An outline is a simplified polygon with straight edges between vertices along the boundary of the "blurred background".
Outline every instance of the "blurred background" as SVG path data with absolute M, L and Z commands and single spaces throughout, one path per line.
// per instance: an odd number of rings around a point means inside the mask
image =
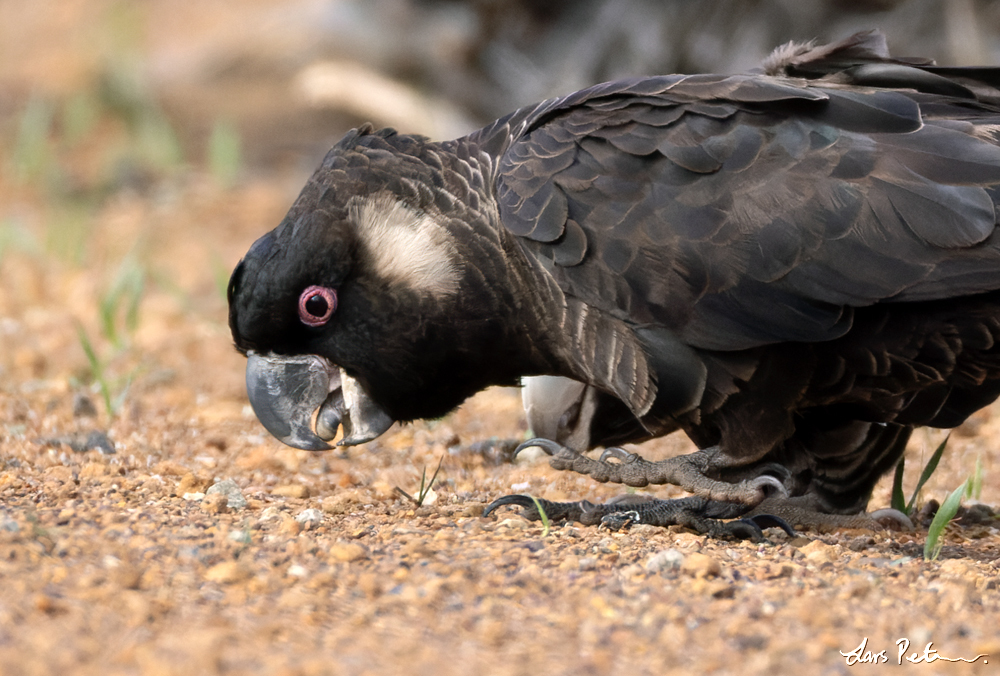
M 521 106 L 620 76 L 752 69 L 776 46 L 790 40 L 834 40 L 871 27 L 884 30 L 894 54 L 931 57 L 945 64 L 1000 64 L 1000 2 L 982 0 L 133 0 L 0 0 L 0 674 L 411 674 L 800 673 L 804 664 L 828 664 L 824 673 L 849 673 L 837 654 L 867 635 L 880 647 L 904 635 L 956 657 L 999 652 L 995 639 L 996 530 L 977 525 L 950 531 L 941 577 L 919 561 L 922 535 L 844 535 L 836 546 L 811 551 L 807 570 L 795 548 L 718 547 L 690 534 L 612 536 L 591 528 L 539 529 L 508 513 L 477 519 L 486 500 L 517 491 L 559 500 L 605 500 L 623 490 L 522 457 L 513 465 L 473 442 L 526 434 L 519 395 L 513 388 L 484 391 L 445 419 L 400 426 L 363 447 L 316 454 L 283 447 L 263 430 L 246 402 L 243 358 L 231 346 L 225 295 L 229 272 L 254 240 L 277 225 L 323 154 L 350 128 L 367 121 L 443 139 L 463 134 Z M 945 455 L 914 508 L 944 497 L 972 475 L 973 498 L 1000 505 L 999 403 L 978 413 L 952 433 Z M 724 563 L 725 581 L 646 572 L 656 548 L 706 549 Z M 910 441 L 904 477 L 906 497 L 946 432 L 920 429 Z M 650 460 L 691 450 L 690 442 L 676 434 L 641 447 Z M 231 477 L 247 499 L 232 511 L 207 487 Z M 889 506 L 892 476 L 876 488 L 872 508 Z M 655 495 L 678 498 L 681 490 L 662 486 Z
M 443 139 L 461 135 L 518 107 L 605 80 L 638 74 L 739 71 L 755 67 L 774 47 L 789 40 L 833 40 L 870 27 L 884 30 L 894 54 L 927 56 L 949 64 L 1000 64 L 1000 3 L 987 0 L 547 0 L 202 0 L 194 2 L 104 0 L 0 0 L 0 420 L 7 440 L 85 426 L 95 416 L 121 439 L 156 419 L 207 423 L 241 419 L 258 432 L 244 404 L 242 358 L 231 349 L 226 320 L 225 288 L 230 270 L 252 241 L 277 224 L 323 153 L 347 130 L 365 120 Z M 135 437 L 132 443 L 172 453 L 167 433 L 156 440 Z
M 0 120 L 7 178 L 43 184 L 52 199 L 153 189 L 187 171 L 203 169 L 223 184 L 298 171 L 304 177 L 332 143 L 348 128 L 366 120 L 444 138 L 465 133 L 522 105 L 623 76 L 680 72 L 733 72 L 753 68 L 776 46 L 789 40 L 834 40 L 871 27 L 885 31 L 894 54 L 927 56 L 952 65 L 995 64 L 1000 56 L 1000 3 L 990 0 L 752 0 L 737 2 L 674 0 L 304 0 L 205 0 L 195 3 L 114 0 L 0 1 Z

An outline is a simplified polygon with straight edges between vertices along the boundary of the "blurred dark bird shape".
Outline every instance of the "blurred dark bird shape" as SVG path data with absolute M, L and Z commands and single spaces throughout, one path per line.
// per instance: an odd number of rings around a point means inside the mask
M 527 381 L 529 413 L 554 466 L 633 486 L 673 482 L 695 495 L 678 501 L 628 499 L 604 505 L 542 502 L 548 514 L 589 523 L 681 523 L 709 535 L 757 538 L 775 519 L 719 521 L 752 513 L 783 515 L 808 524 L 807 515 L 845 515 L 843 523 L 856 524 L 878 479 L 896 465 L 915 426 L 954 427 L 1000 395 L 1000 240 L 996 231 L 1000 183 L 1000 68 L 941 68 L 926 60 L 891 58 L 881 33 L 867 31 L 832 45 L 790 44 L 777 49 L 758 72 L 734 75 L 674 75 L 609 82 L 517 111 L 464 138 L 443 142 L 366 127 L 351 131 L 330 151 L 280 225 L 255 243 L 231 275 L 230 324 L 237 348 L 248 356 L 247 393 L 262 424 L 289 446 L 323 450 L 343 427 L 342 445 L 369 442 L 396 421 L 440 417 L 488 385 L 516 385 L 522 376 L 560 376 L 559 380 Z M 597 461 L 580 451 L 665 435 L 683 430 L 702 450 L 655 463 L 612 447 Z M 533 508 L 525 496 L 511 496 L 494 503 Z

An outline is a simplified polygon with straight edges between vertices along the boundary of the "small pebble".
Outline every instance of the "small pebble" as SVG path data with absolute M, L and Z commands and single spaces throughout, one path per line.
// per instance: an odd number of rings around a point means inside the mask
M 226 479 L 217 482 L 207 489 L 206 495 L 222 494 L 226 499 L 226 504 L 229 509 L 234 510 L 239 510 L 244 509 L 247 505 L 247 501 L 236 482 L 231 479 Z
M 307 487 L 300 484 L 291 484 L 289 485 L 282 485 L 274 487 L 271 491 L 271 495 L 283 497 L 304 499 L 309 497 L 309 491 Z
M 205 494 L 201 501 L 201 507 L 203 511 L 213 514 L 227 513 L 229 509 L 226 496 L 220 493 Z
M 514 464 L 519 465 L 533 465 L 548 457 L 548 455 L 542 448 L 533 446 L 523 449 L 514 459 Z M 523 489 L 512 487 L 516 490 L 523 490 Z
M 815 540 L 799 549 L 805 556 L 808 562 L 819 565 L 832 562 L 839 558 L 836 549 L 832 546 L 820 540 Z
M 508 528 L 518 530 L 522 530 L 529 527 L 529 522 L 518 518 L 507 518 L 497 524 L 497 528 Z
M 227 561 L 215 565 L 208 569 L 205 574 L 205 579 L 209 581 L 225 584 L 234 583 L 248 579 L 253 575 L 250 571 L 238 561 Z
M 869 566 L 875 568 L 884 568 L 892 563 L 890 559 L 883 557 L 874 557 L 862 556 L 857 559 L 856 564 L 859 566 Z
M 102 462 L 88 462 L 79 469 L 79 479 L 95 479 L 107 476 L 110 472 L 109 466 Z
M 252 540 L 249 530 L 233 530 L 228 533 L 227 539 L 233 542 L 246 545 L 251 544 Z
M 714 598 L 723 599 L 733 598 L 735 596 L 736 588 L 734 585 L 721 580 L 697 580 L 701 584 L 696 591 Z
M 686 557 L 681 565 L 681 570 L 697 578 L 712 577 L 720 575 L 722 571 L 721 563 L 711 556 L 704 554 L 695 552 L 690 554 Z
M 369 598 L 374 598 L 378 596 L 382 593 L 382 584 L 377 574 L 368 572 L 359 576 L 357 584 L 359 589 Z
M 262 510 L 258 519 L 259 522 L 263 522 L 282 517 L 283 512 L 277 507 L 272 505 L 267 507 Z
M 871 546 L 875 544 L 875 540 L 870 536 L 859 536 L 851 539 L 847 544 L 848 549 L 857 552 L 863 551 Z
M 298 521 L 287 514 L 283 514 L 278 529 L 278 533 L 288 536 L 297 536 L 303 529 L 303 525 Z
M 108 455 L 116 453 L 114 444 L 106 433 L 95 430 L 88 434 L 84 443 L 84 451 L 97 450 L 101 453 Z
M 789 578 L 793 576 L 795 568 L 792 564 L 771 563 L 766 566 L 763 577 L 766 579 L 774 579 Z
M 558 569 L 562 571 L 570 571 L 579 569 L 579 557 L 570 554 L 563 557 L 558 565 Z
M 98 413 L 97 409 L 91 398 L 86 394 L 82 392 L 76 392 L 73 397 L 72 412 L 74 417 L 97 417 Z
M 961 559 L 948 559 L 941 562 L 939 569 L 942 575 L 948 576 L 969 578 L 974 579 L 978 571 L 975 566 Z
M 309 530 L 321 525 L 323 518 L 323 514 L 320 510 L 313 508 L 308 508 L 299 513 L 294 519 L 300 524 L 301 524 L 304 530 Z
M 368 556 L 367 549 L 361 544 L 354 542 L 338 542 L 333 545 L 330 550 L 330 556 L 334 561 L 343 562 L 351 562 L 359 560 Z
M 684 562 L 686 556 L 678 550 L 673 548 L 657 552 L 648 559 L 645 565 L 647 571 L 652 572 L 660 572 L 666 570 L 674 570 L 679 569 Z
M 199 493 L 203 495 L 205 490 L 208 486 L 209 482 L 197 477 L 192 472 L 187 472 L 181 478 L 177 485 L 176 490 L 177 494 L 183 496 L 190 493 Z
M 594 546 L 594 550 L 605 554 L 614 552 L 620 549 L 618 542 L 611 538 L 604 538 Z
M 100 453 L 108 455 L 116 453 L 114 444 L 105 432 L 94 430 L 86 434 L 80 433 L 65 436 L 40 439 L 41 442 L 51 446 L 67 445 L 73 452 L 82 453 L 97 449 Z
M 962 525 L 971 525 L 985 523 L 990 523 L 995 519 L 995 514 L 993 510 L 989 505 L 982 503 L 974 503 L 965 506 L 959 515 L 959 520 Z

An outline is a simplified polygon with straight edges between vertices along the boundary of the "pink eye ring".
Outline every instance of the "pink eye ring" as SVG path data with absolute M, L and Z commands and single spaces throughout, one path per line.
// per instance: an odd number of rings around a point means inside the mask
M 308 326 L 318 327 L 327 323 L 335 310 L 337 305 L 337 298 L 336 291 L 329 288 L 313 285 L 305 289 L 299 297 L 298 310 L 300 320 Z

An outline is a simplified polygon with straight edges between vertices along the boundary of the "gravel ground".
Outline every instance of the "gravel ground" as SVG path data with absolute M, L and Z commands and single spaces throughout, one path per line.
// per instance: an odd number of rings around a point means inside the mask
M 634 527 L 623 534 L 563 524 L 545 530 L 508 509 L 483 519 L 484 504 L 512 491 L 558 499 L 608 499 L 622 489 L 553 470 L 537 456 L 511 464 L 474 444 L 482 440 L 522 438 L 526 432 L 516 390 L 485 391 L 445 419 L 398 428 L 366 447 L 316 454 L 285 448 L 268 436 L 249 411 L 243 387 L 244 359 L 231 348 L 223 290 L 227 273 L 254 239 L 278 223 L 302 181 L 298 159 L 264 179 L 222 180 L 193 166 L 164 170 L 116 160 L 124 143 L 148 154 L 150 140 L 107 112 L 73 142 L 71 105 L 31 117 L 0 99 L 0 408 L 0 675 L 399 674 L 847 674 L 866 670 L 871 660 L 912 673 L 995 674 L 1000 664 L 1000 534 L 995 522 L 971 519 L 949 526 L 937 561 L 921 558 L 926 531 L 804 533 L 794 539 L 771 529 L 769 544 L 715 542 L 677 528 Z M 19 93 L 18 107 L 35 87 L 64 103 L 95 74 L 94 28 L 69 41 L 58 37 L 118 3 L 75 0 L 46 16 L 0 4 L 7 50 L 0 68 L 0 91 Z M 994 405 L 953 433 L 947 454 L 918 501 L 941 500 L 982 463 L 982 504 L 1000 506 L 1000 410 Z M 220 44 L 220 33 L 153 5 L 162 26 L 160 63 L 188 63 L 175 55 L 206 53 L 199 46 Z M 215 92 L 235 109 L 281 112 L 279 120 L 309 121 L 278 96 L 241 98 L 229 88 Z M 917 432 L 908 450 L 907 494 L 943 432 Z M 688 441 L 671 437 L 641 447 L 650 459 L 693 450 Z M 421 507 L 396 490 L 413 494 L 441 461 L 441 472 Z M 217 28 L 232 24 L 232 5 L 213 3 Z M 119 101 L 156 128 L 148 106 Z M 889 483 L 877 487 L 872 508 L 888 506 Z M 32 136 L 32 126 L 48 118 L 57 132 Z M 260 132 L 277 143 L 268 158 L 285 153 L 281 134 Z M 669 486 L 650 492 L 678 497 Z
M 232 349 L 225 324 L 225 303 L 212 280 L 212 255 L 234 262 L 249 241 L 280 218 L 288 196 L 267 183 L 223 191 L 196 180 L 167 199 L 125 197 L 109 202 L 96 219 L 86 249 L 89 259 L 116 261 L 125 232 L 145 241 L 141 257 L 151 281 L 142 298 L 139 320 L 115 348 L 99 327 L 100 307 L 116 269 L 74 265 L 27 247 L 7 249 L 0 270 L 0 669 L 5 674 L 361 674 L 850 673 L 844 653 L 861 645 L 895 663 L 899 638 L 920 655 L 928 642 L 945 657 L 981 658 L 974 664 L 907 664 L 902 667 L 923 673 L 993 674 L 1000 661 L 1000 533 L 989 523 L 950 526 L 939 560 L 926 563 L 921 555 L 925 532 L 769 533 L 773 544 L 719 543 L 681 530 L 637 526 L 624 533 L 557 525 L 547 534 L 512 510 L 482 519 L 485 502 L 513 490 L 559 499 L 607 499 L 620 489 L 552 470 L 539 458 L 512 465 L 472 445 L 485 438 L 519 438 L 526 433 L 516 390 L 487 390 L 444 420 L 401 427 L 366 447 L 316 454 L 285 448 L 267 436 L 248 410 L 242 384 L 243 358 Z M 997 505 L 998 417 L 988 408 L 959 429 L 923 496 L 942 500 L 981 460 L 985 476 L 982 502 Z M 908 454 L 907 491 L 942 432 L 917 433 Z M 109 416 L 80 341 L 80 329 L 90 336 L 117 413 Z M 443 457 L 441 472 L 425 505 L 417 507 L 395 490 L 416 494 L 423 469 L 429 474 Z M 653 459 L 691 449 L 685 440 L 670 437 L 642 448 Z M 33 204 L 31 191 L 7 187 L 6 203 Z M 878 488 L 872 506 L 888 504 L 888 485 Z

